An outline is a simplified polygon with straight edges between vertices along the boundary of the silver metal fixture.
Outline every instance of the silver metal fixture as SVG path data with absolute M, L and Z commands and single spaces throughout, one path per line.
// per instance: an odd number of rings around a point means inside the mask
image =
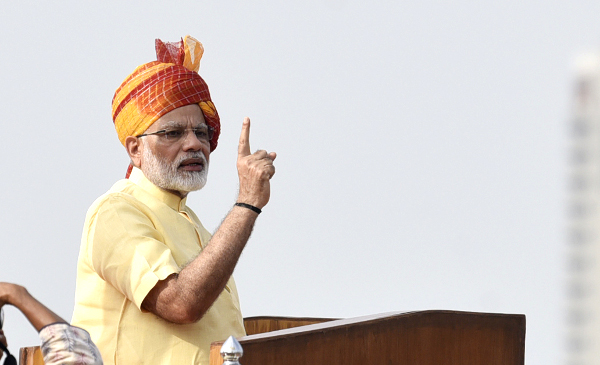
M 221 356 L 222 356 L 224 361 L 223 365 L 241 365 L 239 362 L 239 358 L 243 356 L 243 351 L 242 347 L 238 341 L 231 335 L 224 343 L 220 351 Z

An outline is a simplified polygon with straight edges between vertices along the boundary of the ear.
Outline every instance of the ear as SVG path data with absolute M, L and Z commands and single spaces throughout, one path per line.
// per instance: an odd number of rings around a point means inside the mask
M 142 142 L 136 137 L 132 136 L 128 136 L 125 140 L 125 147 L 128 154 L 134 166 L 141 169 L 141 158 L 144 146 Z

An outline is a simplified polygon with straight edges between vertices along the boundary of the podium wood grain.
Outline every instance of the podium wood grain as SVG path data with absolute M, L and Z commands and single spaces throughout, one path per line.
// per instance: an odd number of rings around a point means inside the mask
M 244 355 L 239 361 L 244 365 L 306 365 L 343 365 L 385 364 L 390 365 L 523 365 L 525 346 L 525 315 L 497 314 L 431 310 L 407 313 L 391 313 L 333 321 L 271 332 L 246 336 L 238 339 L 244 350 Z M 210 365 L 219 365 L 223 363 L 219 353 L 222 341 L 211 344 Z

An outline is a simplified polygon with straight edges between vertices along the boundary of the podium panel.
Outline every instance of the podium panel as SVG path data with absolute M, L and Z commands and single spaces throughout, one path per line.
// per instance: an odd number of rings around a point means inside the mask
M 297 318 L 285 317 L 263 316 L 258 317 L 252 317 L 244 318 L 244 325 L 247 335 L 251 335 L 279 330 L 286 329 L 332 321 L 335 319 L 321 318 Z
M 480 313 L 431 310 L 427 311 L 404 313 L 397 312 L 347 319 L 337 320 L 246 336 L 238 339 L 244 350 L 244 355 L 239 361 L 244 365 L 320 365 L 360 365 L 371 364 L 400 365 L 524 365 L 525 339 L 525 315 Z M 223 361 L 219 353 L 223 341 L 211 344 L 210 365 L 222 365 Z

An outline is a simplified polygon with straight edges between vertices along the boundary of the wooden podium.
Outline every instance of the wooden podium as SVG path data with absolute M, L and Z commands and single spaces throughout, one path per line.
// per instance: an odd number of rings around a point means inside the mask
M 302 325 L 303 319 L 272 317 L 249 318 L 245 320 L 249 335 L 238 339 L 245 353 L 239 362 L 243 365 L 321 365 L 501 365 L 523 365 L 525 349 L 525 315 L 475 313 L 433 310 L 427 311 L 404 313 L 396 312 L 348 319 L 334 320 L 308 319 L 314 324 Z M 220 365 L 224 362 L 219 354 L 223 341 L 211 344 L 210 365 Z M 273 331 L 261 333 L 261 328 Z
M 244 320 L 248 335 L 238 339 L 244 350 L 244 356 L 239 360 L 242 365 L 438 365 L 524 365 L 525 339 L 525 315 L 477 313 L 433 310 L 407 313 L 396 312 L 341 320 L 317 318 L 255 317 Z M 43 365 L 43 361 L 39 346 L 21 348 L 19 364 L 24 365 Z M 210 365 L 223 365 L 220 353 L 222 342 L 213 342 L 210 351 Z

